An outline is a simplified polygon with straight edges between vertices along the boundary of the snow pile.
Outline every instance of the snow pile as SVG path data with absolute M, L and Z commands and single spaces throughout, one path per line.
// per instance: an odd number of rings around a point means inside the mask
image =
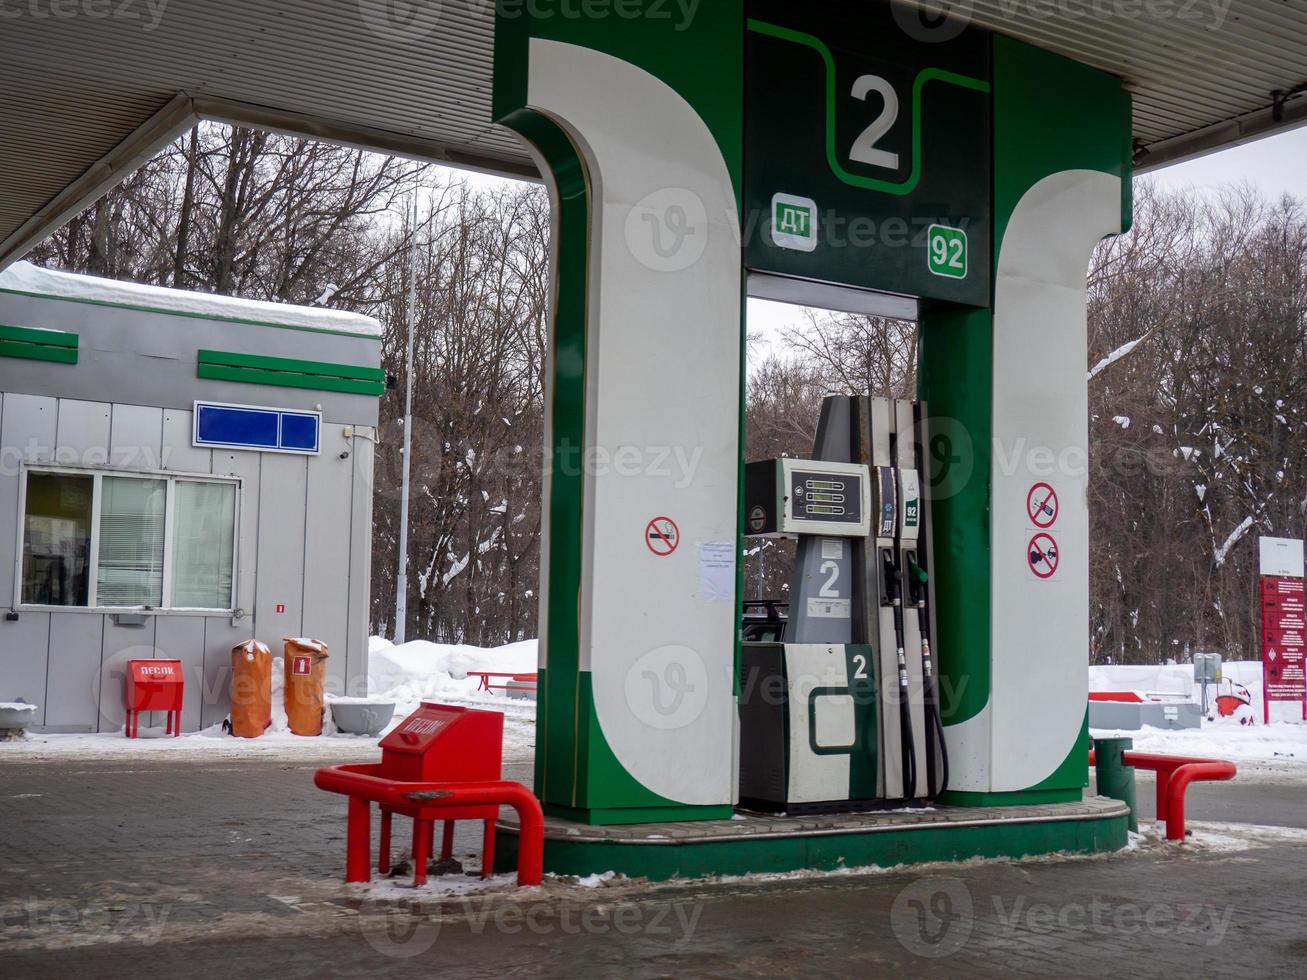
M 36 266 L 21 260 L 0 273 L 0 291 L 74 300 L 140 307 L 161 312 L 262 322 L 375 337 L 381 337 L 381 324 L 375 318 L 345 311 L 300 306 L 181 290 L 70 273 Z
M 1107 732 L 1094 730 L 1093 734 L 1099 737 L 1122 736 L 1132 738 L 1134 749 L 1138 751 L 1229 760 L 1241 765 L 1254 764 L 1272 764 L 1276 767 L 1307 765 L 1307 725 L 1278 722 L 1262 725 L 1259 716 L 1255 725 L 1247 726 L 1232 718 L 1218 718 L 1210 722 L 1204 719 L 1201 729 L 1166 730 L 1149 727 L 1136 731 Z
M 424 640 L 415 640 L 396 646 L 386 639 L 374 636 L 369 639 L 368 695 L 370 699 L 394 700 L 396 704 L 394 718 L 387 732 L 395 727 L 423 701 L 434 701 L 500 711 L 505 715 L 504 742 L 504 760 L 531 759 L 534 749 L 535 700 L 509 699 L 503 690 L 480 691 L 480 678 L 468 674 L 472 671 L 523 674 L 536 673 L 538 660 L 538 641 L 533 639 L 494 648 L 483 648 L 459 644 L 442 644 Z M 509 678 L 492 678 L 492 683 L 502 685 Z
M 391 698 L 401 702 L 447 698 L 503 701 L 502 695 L 479 692 L 480 678 L 468 676 L 470 671 L 529 674 L 537 671 L 538 641 L 533 639 L 489 649 L 457 644 L 441 644 L 418 639 L 396 647 L 380 637 L 372 637 L 369 643 L 368 696 Z M 506 678 L 497 678 L 492 683 L 502 684 Z
M 1178 665 L 1106 665 L 1089 667 L 1089 691 L 1134 691 L 1148 694 L 1177 695 L 1186 699 L 1192 698 L 1194 694 L 1193 668 L 1191 664 Z
M 1228 683 L 1208 686 L 1209 710 L 1215 720 L 1203 719 L 1201 729 L 1165 730 L 1149 727 L 1135 731 L 1092 730 L 1096 737 L 1120 736 L 1132 738 L 1136 751 L 1227 759 L 1238 764 L 1307 765 L 1307 724 L 1301 724 L 1301 708 L 1294 704 L 1272 704 L 1271 725 L 1263 725 L 1262 664 L 1256 661 L 1230 661 L 1223 663 L 1222 674 Z M 1142 694 L 1169 695 L 1195 701 L 1200 698 L 1200 685 L 1195 683 L 1192 664 L 1158 666 L 1142 665 L 1090 666 L 1088 688 L 1092 691 L 1134 691 Z M 1222 718 L 1215 713 L 1214 700 L 1218 693 L 1229 693 L 1231 681 L 1247 689 L 1252 704 L 1239 709 L 1235 717 Z

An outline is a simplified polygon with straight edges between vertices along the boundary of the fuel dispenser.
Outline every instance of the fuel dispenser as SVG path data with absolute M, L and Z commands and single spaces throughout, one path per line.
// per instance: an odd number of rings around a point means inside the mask
M 750 536 L 797 537 L 795 569 L 783 642 L 742 644 L 740 804 L 750 809 L 796 813 L 861 809 L 939 797 L 947 785 L 947 765 L 932 649 L 929 509 L 920 488 L 925 433 L 922 406 L 911 402 L 853 396 L 829 396 L 823 404 L 812 460 L 780 459 L 750 463 L 746 468 L 746 533 Z

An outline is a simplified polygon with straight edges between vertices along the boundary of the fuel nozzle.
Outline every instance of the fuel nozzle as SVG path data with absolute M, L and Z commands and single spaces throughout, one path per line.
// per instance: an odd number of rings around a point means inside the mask
M 895 563 L 893 549 L 889 548 L 879 548 L 881 568 L 881 606 L 895 606 L 901 604 L 901 590 L 900 573 Z
M 914 605 L 921 606 L 925 604 L 927 587 L 929 580 L 928 572 L 920 565 L 916 552 L 909 552 L 907 556 L 907 575 L 911 599 Z

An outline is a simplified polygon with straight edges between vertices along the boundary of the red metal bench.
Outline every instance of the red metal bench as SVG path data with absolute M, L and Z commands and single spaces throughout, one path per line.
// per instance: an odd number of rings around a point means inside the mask
M 492 690 L 507 689 L 509 684 L 491 684 L 491 678 L 506 678 L 517 681 L 537 683 L 537 673 L 496 672 L 492 671 L 468 671 L 466 675 L 478 677 L 480 682 L 477 690 L 491 692 Z
M 1153 771 L 1156 775 L 1156 817 L 1166 822 L 1166 836 L 1168 840 L 1183 840 L 1185 836 L 1184 794 L 1191 782 L 1199 781 L 1226 781 L 1234 778 L 1237 773 L 1235 764 L 1228 761 L 1175 756 L 1126 750 L 1122 755 L 1124 765 Z M 1096 754 L 1092 748 L 1089 753 L 1089 765 L 1096 765 Z

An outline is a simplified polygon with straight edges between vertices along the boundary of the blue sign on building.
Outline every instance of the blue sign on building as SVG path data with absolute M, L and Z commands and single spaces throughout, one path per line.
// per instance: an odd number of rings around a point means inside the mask
M 320 446 L 321 412 L 283 409 L 196 401 L 194 407 L 194 445 L 198 447 L 239 449 L 312 455 L 318 454 Z

